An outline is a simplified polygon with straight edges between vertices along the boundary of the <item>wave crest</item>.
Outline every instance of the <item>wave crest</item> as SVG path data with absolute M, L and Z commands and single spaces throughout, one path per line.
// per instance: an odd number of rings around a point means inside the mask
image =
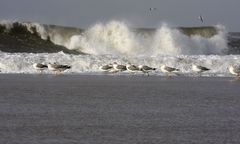
M 137 32 L 132 31 L 125 23 L 113 21 L 106 24 L 107 25 L 98 24 L 87 30 L 81 35 L 72 36 L 68 48 L 73 49 L 78 49 L 86 53 L 98 55 L 105 54 L 112 54 L 133 55 L 137 56 L 139 55 L 152 56 L 161 54 L 162 55 L 196 55 L 223 54 L 227 47 L 226 34 L 225 29 L 220 26 L 216 26 L 218 33 L 210 37 L 204 37 L 200 35 L 196 35 L 188 36 L 183 33 L 178 29 L 170 28 L 167 24 L 163 24 L 159 29 L 150 34 L 143 33 Z
M 198 35 L 189 36 L 185 35 L 182 33 L 177 29 L 172 29 L 170 28 L 165 24 L 158 29 L 156 34 L 155 37 L 152 48 L 154 49 L 155 54 L 172 55 L 200 55 L 219 54 L 223 54 L 227 47 L 226 36 L 225 29 L 221 27 L 223 26 L 216 26 L 218 30 L 218 34 L 215 35 L 209 38 Z
M 135 39 L 135 38 L 134 34 L 130 31 L 126 24 L 125 24 L 121 22 L 111 21 L 113 22 L 108 23 L 105 25 L 100 23 L 95 25 L 89 29 L 85 31 L 82 35 L 76 35 L 72 36 L 68 47 L 71 49 L 78 49 L 85 53 L 96 54 L 94 55 L 105 54 L 125 54 L 129 55 L 134 54 L 134 49 L 138 47 L 138 43 Z
M 63 27 L 48 25 L 43 25 L 36 23 L 19 23 L 1 22 L 0 26 L 4 25 L 6 30 L 11 32 L 29 32 L 38 35 L 42 39 L 49 40 L 55 44 L 63 46 L 71 50 L 76 50 L 80 52 L 97 55 L 111 54 L 115 55 L 138 56 L 172 55 L 200 55 L 219 54 L 223 54 L 227 48 L 226 29 L 222 26 L 190 28 L 172 28 L 165 24 L 161 25 L 158 29 L 134 29 L 129 27 L 126 23 L 118 21 L 111 21 L 105 24 L 101 23 L 96 24 L 88 29 L 84 30 L 76 28 Z M 0 27 L 0 32 L 4 30 Z

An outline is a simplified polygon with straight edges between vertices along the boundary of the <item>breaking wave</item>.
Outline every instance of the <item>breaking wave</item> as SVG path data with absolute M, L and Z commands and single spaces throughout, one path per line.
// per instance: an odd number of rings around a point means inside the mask
M 44 25 L 36 23 L 22 22 L 12 22 L 6 21 L 0 23 L 0 32 L 1 34 L 18 36 L 18 39 L 24 39 L 23 35 L 32 35 L 26 38 L 30 39 L 34 36 L 40 38 L 33 41 L 31 45 L 33 50 L 40 49 L 43 47 L 47 47 L 47 44 L 41 47 L 40 39 L 52 44 L 52 47 L 42 52 L 47 52 L 56 47 L 56 51 L 63 51 L 67 53 L 75 52 L 80 54 L 83 53 L 95 55 L 102 55 L 109 54 L 116 55 L 139 56 L 173 55 L 195 55 L 226 54 L 228 51 L 227 34 L 224 26 L 219 25 L 212 27 L 182 28 L 174 28 L 170 27 L 166 24 L 163 24 L 156 29 L 138 28 L 131 28 L 123 22 L 117 21 L 111 21 L 107 23 L 98 23 L 85 30 L 77 28 L 65 27 L 50 25 Z M 30 48 L 22 52 L 31 52 Z M 61 46 L 61 50 L 58 46 Z M 18 52 L 16 50 L 12 52 Z M 6 52 L 11 52 L 10 50 Z M 28 43 L 29 41 L 24 42 Z

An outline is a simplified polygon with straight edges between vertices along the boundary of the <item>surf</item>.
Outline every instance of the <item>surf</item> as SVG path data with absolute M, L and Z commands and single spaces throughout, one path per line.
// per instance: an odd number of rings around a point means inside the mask
M 104 23 L 97 23 L 86 29 L 43 24 L 28 22 L 0 22 L 0 34 L 4 37 L 10 37 L 13 44 L 19 45 L 18 40 L 24 41 L 20 45 L 27 45 L 18 49 L 14 49 L 5 43 L 4 42 L 5 47 L 0 47 L 0 51 L 11 52 L 35 52 L 33 53 L 45 52 L 49 53 L 62 51 L 71 54 L 87 54 L 98 55 L 111 54 L 115 55 L 142 56 L 171 55 L 195 55 L 202 54 L 206 55 L 213 54 L 229 54 L 229 52 L 235 52 L 229 50 L 228 45 L 227 33 L 224 27 L 219 25 L 204 27 L 184 27 L 172 28 L 167 24 L 163 24 L 156 28 L 133 28 L 121 21 L 111 21 Z

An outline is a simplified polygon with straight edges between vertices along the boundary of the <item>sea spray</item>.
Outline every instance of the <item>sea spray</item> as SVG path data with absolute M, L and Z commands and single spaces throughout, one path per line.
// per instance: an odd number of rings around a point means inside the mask
M 158 54 L 167 55 L 202 55 L 219 54 L 223 54 L 227 47 L 226 34 L 224 30 L 221 26 L 216 26 L 219 27 L 219 32 L 218 34 L 213 36 L 213 37 L 208 38 L 197 35 L 189 36 L 185 35 L 182 33 L 177 29 L 173 29 L 169 28 L 166 24 L 163 24 L 157 31 L 156 36 L 155 34 L 154 41 L 152 46 L 153 52 L 153 54 L 158 55 Z
M 73 49 L 77 47 L 79 47 L 81 50 L 83 52 L 96 55 L 107 54 L 111 54 L 120 55 L 124 54 L 129 55 L 133 55 L 137 52 L 136 50 L 139 46 L 139 44 L 134 35 L 129 29 L 126 24 L 119 22 L 113 21 L 105 25 L 100 23 L 95 25 L 89 29 L 85 31 L 82 35 L 78 36 L 72 36 L 70 43 L 69 48 Z
M 133 57 L 138 56 L 174 55 L 195 55 L 226 54 L 227 44 L 226 32 L 223 26 L 208 27 L 190 28 L 173 28 L 168 26 L 168 24 L 163 24 L 157 29 L 150 30 L 146 29 L 134 29 L 129 27 L 126 23 L 119 21 L 111 21 L 106 23 L 98 23 L 87 29 L 83 30 L 76 28 L 62 27 L 47 25 L 43 25 L 36 23 L 17 22 L 17 24 L 25 27 L 30 33 L 39 35 L 43 40 L 49 40 L 55 44 L 63 46 L 71 50 L 75 50 L 81 52 L 89 54 L 98 55 L 103 55 L 108 54 L 121 56 L 122 55 Z M 5 26 L 9 30 L 13 29 L 15 23 L 7 22 L 3 22 L 0 24 Z M 214 35 L 215 28 L 218 32 Z M 205 35 L 201 37 L 201 31 Z

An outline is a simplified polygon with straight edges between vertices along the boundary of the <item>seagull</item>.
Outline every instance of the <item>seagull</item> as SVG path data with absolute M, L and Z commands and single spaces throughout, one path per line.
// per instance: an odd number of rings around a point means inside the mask
M 197 18 L 200 19 L 203 24 L 203 17 L 201 15 Z
M 175 72 L 178 72 L 179 70 L 179 69 L 171 67 L 169 67 L 163 64 L 160 68 L 163 73 L 167 73 L 167 74 Z
M 156 68 L 154 68 L 144 65 L 139 65 L 138 67 L 140 71 L 144 72 L 142 73 L 147 73 L 148 77 L 149 76 L 149 72 L 152 71 L 156 70 Z
M 192 70 L 198 73 L 204 72 L 210 70 L 210 69 L 202 66 L 193 64 L 192 66 Z
M 234 66 L 232 65 L 228 67 L 230 73 L 237 76 L 239 79 L 240 77 L 240 66 Z
M 34 69 L 39 70 L 41 73 L 44 69 L 48 68 L 48 66 L 40 63 L 34 63 L 33 65 Z
M 154 7 L 155 8 L 149 8 L 149 11 L 152 11 L 158 9 Z
M 112 64 L 109 64 L 101 66 L 98 68 L 102 71 L 106 71 L 104 72 L 110 71 L 113 67 L 113 65 Z
M 67 65 L 59 65 L 55 63 L 51 64 L 52 63 L 48 63 L 48 69 L 52 71 L 59 72 L 59 73 L 66 70 L 71 68 L 71 66 Z
M 127 69 L 125 65 L 120 65 L 115 62 L 113 63 L 113 67 L 115 71 L 116 72 L 128 70 Z
M 140 70 L 138 67 L 129 63 L 126 65 L 126 69 L 131 72 L 135 72 Z

